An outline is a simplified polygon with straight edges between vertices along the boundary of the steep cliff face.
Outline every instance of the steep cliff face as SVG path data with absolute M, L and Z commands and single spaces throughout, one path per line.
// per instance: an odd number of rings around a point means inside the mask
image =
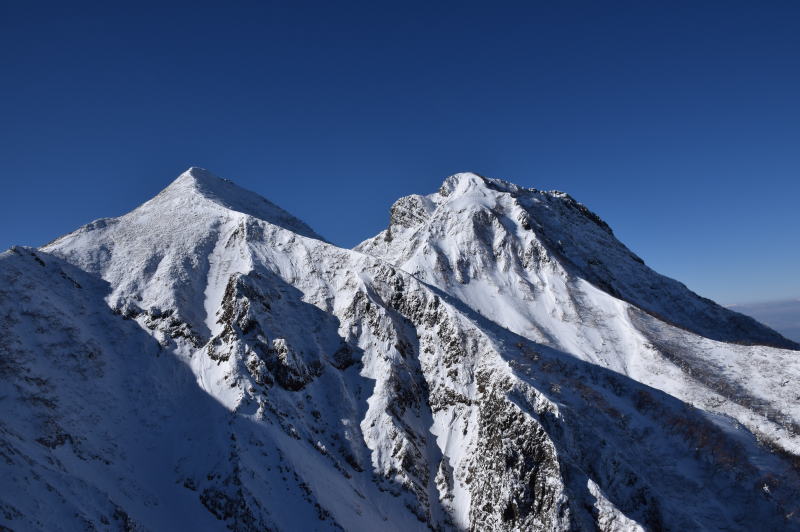
M 96 221 L 39 249 L 15 248 L 0 256 L 0 354 L 2 358 L 2 489 L 0 523 L 13 529 L 394 530 L 650 530 L 797 528 L 798 476 L 792 397 L 799 395 L 796 382 L 783 383 L 774 356 L 798 376 L 794 351 L 731 344 L 699 336 L 653 317 L 675 309 L 659 301 L 643 311 L 634 302 L 641 282 L 616 281 L 617 297 L 599 288 L 598 279 L 582 279 L 565 236 L 538 236 L 533 207 L 513 207 L 531 200 L 523 189 L 470 175 L 450 177 L 437 195 L 406 197 L 393 206 L 391 228 L 355 251 L 336 248 L 281 209 L 200 169 L 190 169 L 159 195 L 124 217 Z M 777 334 L 746 320 L 741 332 L 711 304 L 678 290 L 713 321 L 721 316 L 718 335 L 748 334 L 780 344 Z M 610 237 L 610 230 L 577 202 L 555 195 L 551 216 L 582 217 Z M 609 257 L 636 257 L 620 247 Z M 559 239 L 565 250 L 552 252 Z

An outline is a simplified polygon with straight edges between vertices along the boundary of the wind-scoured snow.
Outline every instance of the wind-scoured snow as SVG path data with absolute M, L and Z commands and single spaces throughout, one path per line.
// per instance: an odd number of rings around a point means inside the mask
M 149 202 L 122 217 L 95 221 L 39 249 L 15 248 L 0 255 L 0 369 L 3 373 L 0 427 L 0 524 L 15 530 L 135 529 L 140 530 L 718 530 L 799 529 L 798 368 L 796 346 L 763 326 L 701 298 L 643 265 L 593 213 L 564 194 L 539 192 L 468 173 L 449 177 L 436 195 L 404 197 L 393 206 L 390 228 L 352 251 L 333 246 L 280 208 L 201 169 L 191 168 Z

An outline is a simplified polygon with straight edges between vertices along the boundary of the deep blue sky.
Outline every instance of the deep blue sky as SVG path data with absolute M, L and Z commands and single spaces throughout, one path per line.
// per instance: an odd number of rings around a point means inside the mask
M 403 194 L 433 192 L 448 174 L 469 170 L 530 186 L 567 191 L 609 221 L 618 236 L 654 268 L 725 304 L 800 295 L 800 2 L 658 2 L 453 3 L 359 2 L 212 4 L 170 7 L 112 2 L 99 4 L 0 2 L 0 246 L 40 245 L 95 218 L 122 214 L 152 196 L 189 165 L 202 166 L 264 195 L 309 223 L 334 243 L 349 247 L 386 226 L 389 205 Z

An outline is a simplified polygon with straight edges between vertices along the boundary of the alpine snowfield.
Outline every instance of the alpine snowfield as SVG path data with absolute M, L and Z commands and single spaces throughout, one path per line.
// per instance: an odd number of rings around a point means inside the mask
M 567 194 L 530 189 L 468 173 L 450 176 L 435 194 L 402 198 L 392 206 L 389 228 L 351 250 L 338 248 L 274 204 L 198 168 L 191 168 L 155 197 L 123 217 L 97 220 L 39 249 L 15 247 L 0 256 L 0 525 L 15 530 L 364 530 L 604 530 L 800 530 L 800 346 L 750 318 L 725 309 L 652 270 L 615 238 L 606 223 Z

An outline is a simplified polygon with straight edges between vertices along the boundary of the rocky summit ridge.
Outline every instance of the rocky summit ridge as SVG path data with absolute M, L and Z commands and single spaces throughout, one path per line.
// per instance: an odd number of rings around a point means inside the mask
M 800 347 L 759 323 L 694 294 L 679 282 L 659 275 L 615 238 L 606 222 L 565 193 L 535 190 L 466 172 L 448 177 L 436 193 L 403 197 L 392 206 L 388 228 L 350 251 L 328 243 L 304 223 L 267 200 L 194 166 L 152 199 L 122 217 L 97 220 L 38 249 L 17 247 L 0 254 L 0 525 L 15 530 L 606 530 L 800 530 Z

